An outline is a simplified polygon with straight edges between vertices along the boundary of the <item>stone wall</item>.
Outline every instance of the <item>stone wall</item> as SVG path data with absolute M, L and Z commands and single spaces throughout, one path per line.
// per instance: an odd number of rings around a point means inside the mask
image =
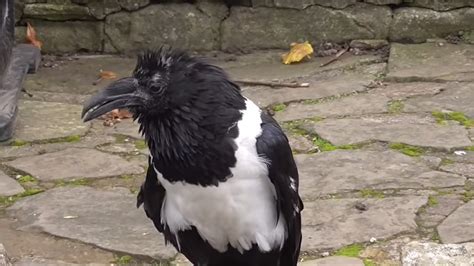
M 474 31 L 474 0 L 225 0 L 169 0 L 165 1 L 145 0 L 15 0 L 16 10 L 17 39 L 22 40 L 25 31 L 24 26 L 29 21 L 36 29 L 40 39 L 44 43 L 43 51 L 54 53 L 77 52 L 133 53 L 143 48 L 151 48 L 166 44 L 193 50 L 205 50 L 246 51 L 254 49 L 287 48 L 291 42 L 308 40 L 313 43 L 319 43 L 324 41 L 343 42 L 355 39 L 385 39 L 398 42 L 423 42 L 431 38 L 443 38 L 451 34 L 468 34 Z

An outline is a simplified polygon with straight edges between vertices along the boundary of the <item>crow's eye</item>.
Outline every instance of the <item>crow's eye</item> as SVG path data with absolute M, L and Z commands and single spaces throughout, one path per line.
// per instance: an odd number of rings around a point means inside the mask
M 150 78 L 148 86 L 153 93 L 160 93 L 163 91 L 164 85 L 163 79 L 159 73 L 156 73 Z
M 149 87 L 152 93 L 157 94 L 161 94 L 163 91 L 163 86 L 162 86 L 158 84 L 153 84 L 150 86 Z

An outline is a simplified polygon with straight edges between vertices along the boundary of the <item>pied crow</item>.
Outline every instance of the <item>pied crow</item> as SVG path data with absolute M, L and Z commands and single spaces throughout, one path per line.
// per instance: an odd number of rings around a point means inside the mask
M 140 125 L 139 130 L 145 137 L 150 153 L 146 178 L 137 197 L 137 208 L 143 203 L 146 214 L 169 242 L 195 265 L 222 266 L 297 266 L 301 242 L 301 213 L 303 205 L 298 193 L 299 180 L 297 168 L 287 138 L 278 123 L 249 99 L 243 96 L 240 89 L 221 68 L 181 51 L 166 48 L 141 53 L 132 76 L 115 81 L 92 97 L 85 103 L 82 115 L 85 122 L 117 108 L 128 108 Z

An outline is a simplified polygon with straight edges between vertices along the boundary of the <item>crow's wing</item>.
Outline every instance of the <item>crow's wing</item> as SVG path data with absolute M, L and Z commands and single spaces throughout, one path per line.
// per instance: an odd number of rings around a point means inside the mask
M 139 193 L 137 197 L 137 209 L 142 204 L 144 204 L 144 209 L 148 218 L 150 218 L 159 232 L 163 232 L 164 228 L 161 222 L 161 210 L 166 192 L 164 188 L 159 182 L 154 168 L 152 160 L 150 156 L 149 160 L 149 164 L 147 172 L 145 181 L 142 185 L 140 189 Z
M 288 236 L 282 249 L 281 256 L 281 265 L 291 266 L 297 264 L 301 243 L 301 217 L 300 213 L 304 207 L 298 193 L 298 188 L 299 178 L 297 169 L 288 140 L 284 133 L 276 121 L 266 113 L 262 112 L 262 122 L 261 126 L 262 130 L 262 134 L 257 139 L 257 151 L 260 156 L 268 160 L 269 177 L 275 188 L 277 195 L 277 208 L 286 221 L 287 225 Z

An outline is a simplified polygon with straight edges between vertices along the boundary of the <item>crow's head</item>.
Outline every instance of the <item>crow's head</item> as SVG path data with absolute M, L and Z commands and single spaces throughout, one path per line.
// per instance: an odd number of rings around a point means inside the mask
M 112 83 L 92 97 L 84 106 L 82 116 L 85 122 L 91 120 L 114 109 L 127 108 L 133 113 L 134 117 L 143 120 L 156 120 L 160 118 L 169 116 L 169 114 L 194 111 L 199 112 L 194 108 L 210 108 L 219 101 L 220 90 L 231 87 L 236 97 L 239 89 L 228 80 L 227 76 L 221 69 L 196 58 L 190 56 L 183 52 L 164 48 L 155 51 L 148 51 L 139 56 L 136 67 L 131 77 L 123 78 Z

